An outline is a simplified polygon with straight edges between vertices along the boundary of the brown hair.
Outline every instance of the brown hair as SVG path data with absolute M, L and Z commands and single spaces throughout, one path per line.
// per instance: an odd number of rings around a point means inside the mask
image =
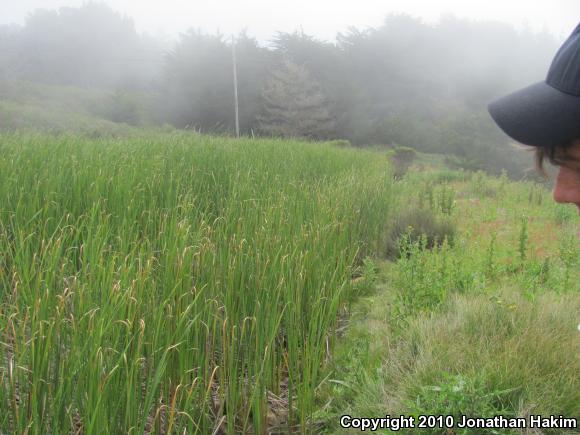
M 565 143 L 567 144 L 552 145 L 544 147 L 537 147 L 535 150 L 535 162 L 537 170 L 544 176 L 547 176 L 544 166 L 544 163 L 546 159 L 554 166 L 559 166 L 565 164 L 568 160 L 567 149 L 570 147 L 571 143 Z

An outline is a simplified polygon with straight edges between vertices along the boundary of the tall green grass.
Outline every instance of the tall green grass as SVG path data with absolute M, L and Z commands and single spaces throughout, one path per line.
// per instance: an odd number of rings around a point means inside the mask
M 0 343 L 0 433 L 210 433 L 214 431 L 263 433 L 273 425 L 310 427 L 315 391 L 322 378 L 327 340 L 336 322 L 339 307 L 353 292 L 352 273 L 365 256 L 379 250 L 389 212 L 392 186 L 386 160 L 378 154 L 289 141 L 254 141 L 177 134 L 117 140 L 91 140 L 65 136 L 3 135 L 0 139 Z

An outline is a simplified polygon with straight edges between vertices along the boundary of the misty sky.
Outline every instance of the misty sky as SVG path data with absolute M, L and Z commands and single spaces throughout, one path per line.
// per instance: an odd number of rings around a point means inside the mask
M 429 22 L 435 22 L 441 15 L 450 14 L 460 17 L 508 22 L 520 28 L 525 24 L 535 30 L 548 30 L 559 39 L 564 39 L 573 29 L 580 20 L 580 0 L 449 0 L 283 0 L 253 0 L 249 1 L 231 0 L 104 0 L 112 8 L 133 18 L 137 29 L 157 36 L 164 35 L 171 40 L 190 26 L 211 33 L 218 31 L 226 35 L 247 29 L 249 34 L 266 43 L 276 30 L 291 31 L 301 28 L 307 33 L 322 39 L 333 40 L 338 31 L 345 31 L 350 24 L 360 28 L 379 25 L 386 14 L 393 12 L 403 12 L 422 17 Z M 80 6 L 88 0 L 0 0 L 0 24 L 15 23 L 23 24 L 27 14 L 37 8 L 52 9 L 64 6 Z

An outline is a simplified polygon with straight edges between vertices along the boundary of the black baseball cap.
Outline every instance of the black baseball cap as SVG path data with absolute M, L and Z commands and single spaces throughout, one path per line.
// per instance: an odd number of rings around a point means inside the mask
M 552 62 L 545 80 L 531 85 L 491 102 L 488 106 L 489 112 L 494 120 L 505 133 L 518 142 L 528 145 L 540 147 L 545 147 L 553 145 L 564 145 L 575 139 L 580 139 L 580 23 L 558 51 Z

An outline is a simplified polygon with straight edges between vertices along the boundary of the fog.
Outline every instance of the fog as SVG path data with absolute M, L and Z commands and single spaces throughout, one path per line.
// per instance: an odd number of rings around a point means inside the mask
M 551 60 L 563 38 L 573 30 L 580 8 L 574 1 L 544 2 L 471 2 L 447 1 L 434 3 L 413 1 L 331 3 L 327 2 L 215 2 L 155 1 L 97 3 L 30 0 L 3 4 L 0 31 L 0 129 L 47 129 L 53 131 L 82 131 L 100 135 L 153 127 L 193 129 L 206 133 L 233 134 L 235 124 L 232 52 L 235 45 L 239 101 L 239 126 L 242 135 L 296 137 L 318 140 L 345 139 L 355 146 L 408 146 L 424 152 L 444 154 L 449 164 L 466 169 L 505 170 L 517 177 L 526 174 L 520 162 L 505 145 L 507 140 L 490 121 L 485 109 L 490 99 L 544 78 Z
M 238 33 L 245 29 L 260 41 L 265 43 L 275 31 L 291 32 L 299 29 L 320 39 L 333 40 L 338 32 L 343 32 L 351 26 L 362 28 L 380 25 L 384 16 L 393 13 L 407 13 L 434 24 L 442 16 L 452 14 L 457 17 L 478 20 L 490 20 L 510 24 L 518 29 L 528 27 L 535 31 L 547 30 L 558 39 L 564 38 L 577 23 L 580 12 L 580 3 L 575 0 L 556 0 L 549 2 L 538 0 L 514 0 L 510 1 L 494 0 L 441 0 L 436 2 L 423 0 L 362 0 L 358 1 L 298 0 L 290 2 L 279 0 L 252 0 L 243 2 L 232 0 L 205 0 L 192 2 L 187 0 L 107 0 L 107 4 L 117 11 L 133 18 L 137 31 L 162 36 L 173 40 L 192 26 L 213 34 L 218 30 L 225 34 Z M 63 7 L 81 7 L 87 0 L 23 0 L 17 1 L 1 0 L 0 24 L 24 23 L 28 15 L 37 8 L 56 9 Z

